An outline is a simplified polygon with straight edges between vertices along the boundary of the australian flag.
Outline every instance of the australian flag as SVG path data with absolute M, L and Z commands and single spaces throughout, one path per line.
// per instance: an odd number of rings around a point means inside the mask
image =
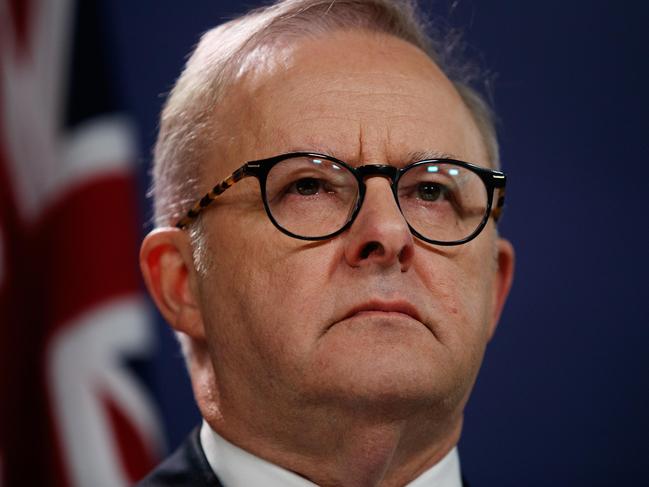
M 154 329 L 137 271 L 137 249 L 141 226 L 135 189 L 136 145 L 134 127 L 119 105 L 108 65 L 98 0 L 0 0 L 0 487 L 32 485 L 73 486 L 124 486 L 138 480 L 157 462 L 164 449 L 157 410 L 137 364 L 145 363 L 154 350 Z

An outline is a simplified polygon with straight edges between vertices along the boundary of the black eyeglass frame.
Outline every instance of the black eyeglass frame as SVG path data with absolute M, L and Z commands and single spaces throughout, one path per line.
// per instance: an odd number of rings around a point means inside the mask
M 397 192 L 398 183 L 403 174 L 418 166 L 433 163 L 447 163 L 468 169 L 480 177 L 487 191 L 487 205 L 484 216 L 480 223 L 470 235 L 460 240 L 450 242 L 433 240 L 425 237 L 412 227 L 404 214 L 404 219 L 413 235 L 430 244 L 445 246 L 459 245 L 470 241 L 479 235 L 486 225 L 491 215 L 497 223 L 503 210 L 505 197 L 506 175 L 501 171 L 485 168 L 466 162 L 448 158 L 426 159 L 412 163 L 402 168 L 389 165 L 376 164 L 354 167 L 332 156 L 313 152 L 291 152 L 259 160 L 247 162 L 218 184 L 200 199 L 176 224 L 177 228 L 184 229 L 198 217 L 216 198 L 235 183 L 246 177 L 256 177 L 259 183 L 262 199 L 267 215 L 275 227 L 283 233 L 298 240 L 319 241 L 333 238 L 348 229 L 353 223 L 362 206 L 366 190 L 365 178 L 376 176 L 390 178 L 393 195 L 400 211 L 403 215 Z M 284 228 L 276 221 L 269 207 L 266 192 L 266 182 L 268 174 L 273 167 L 285 159 L 304 157 L 322 159 L 341 165 L 351 172 L 357 180 L 359 192 L 355 206 L 346 222 L 339 230 L 323 236 L 309 237 L 295 234 Z M 495 189 L 501 189 L 495 207 L 491 208 Z

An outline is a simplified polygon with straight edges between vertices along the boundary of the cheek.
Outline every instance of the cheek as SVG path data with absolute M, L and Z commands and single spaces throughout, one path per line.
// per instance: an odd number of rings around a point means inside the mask
M 490 258 L 485 252 L 474 252 L 474 248 L 468 244 L 448 252 L 426 256 L 426 265 L 422 264 L 417 268 L 425 270 L 419 274 L 431 296 L 432 310 L 432 318 L 437 326 L 436 332 L 441 342 L 459 355 L 467 353 L 471 355 L 481 354 L 487 340 L 491 310 L 492 277 L 493 269 L 489 260 L 485 260 L 485 255 Z
M 252 224 L 245 228 L 236 229 L 242 237 L 238 242 L 222 240 L 215 236 L 212 247 L 214 268 L 203 287 L 209 295 L 204 297 L 210 304 L 211 314 L 219 317 L 209 327 L 218 328 L 216 340 L 229 351 L 235 348 L 246 353 L 250 357 L 261 357 L 267 362 L 300 361 L 299 356 L 306 356 L 315 343 L 325 320 L 331 313 L 333 297 L 325 292 L 329 278 L 326 264 L 330 258 L 328 245 L 314 245 L 286 237 L 274 228 L 264 228 L 264 233 L 256 232 Z M 266 238 L 250 238 L 250 235 L 266 235 Z

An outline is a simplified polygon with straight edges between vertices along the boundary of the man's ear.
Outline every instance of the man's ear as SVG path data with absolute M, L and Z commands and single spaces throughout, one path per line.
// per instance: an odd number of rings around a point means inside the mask
M 508 295 L 512 284 L 515 264 L 515 253 L 512 244 L 508 241 L 499 237 L 496 242 L 496 262 L 497 268 L 494 275 L 493 290 L 492 315 L 488 338 L 490 340 L 494 333 Z
M 165 319 L 176 331 L 180 331 L 197 340 L 204 340 L 205 336 L 198 298 L 198 288 L 197 275 L 193 263 L 191 243 L 188 233 L 179 229 L 167 227 L 154 230 L 145 237 L 140 250 L 140 265 L 145 283 L 158 308 Z

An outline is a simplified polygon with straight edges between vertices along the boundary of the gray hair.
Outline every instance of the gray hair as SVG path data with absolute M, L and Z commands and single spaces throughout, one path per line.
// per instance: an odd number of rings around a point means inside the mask
M 203 161 L 215 140 L 224 132 L 214 111 L 231 86 L 248 54 L 258 47 L 280 40 L 307 38 L 342 29 L 363 29 L 392 35 L 406 41 L 423 50 L 442 70 L 452 82 L 471 113 L 483 138 L 492 167 L 499 167 L 499 152 L 493 114 L 487 101 L 470 85 L 478 76 L 474 66 L 462 60 L 462 44 L 454 33 L 447 35 L 433 32 L 432 26 L 419 11 L 415 0 L 282 0 L 270 6 L 254 10 L 243 16 L 214 28 L 203 35 L 171 93 L 162 112 L 159 133 L 154 152 L 153 181 L 152 190 L 155 224 L 159 227 L 172 224 L 183 215 L 201 192 Z

